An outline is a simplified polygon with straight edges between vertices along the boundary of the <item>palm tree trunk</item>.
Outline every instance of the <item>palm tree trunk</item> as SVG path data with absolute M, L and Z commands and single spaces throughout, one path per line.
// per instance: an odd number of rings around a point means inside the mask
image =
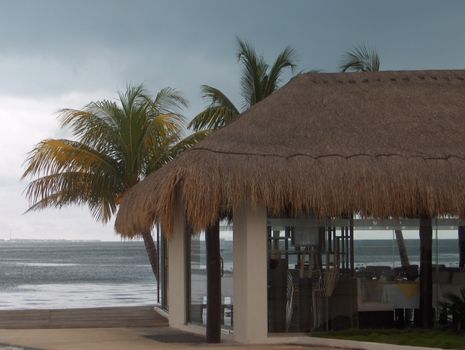
M 151 232 L 143 232 L 142 235 L 144 241 L 145 247 L 153 273 L 157 282 L 159 281 L 159 268 L 158 249 L 155 243 L 151 234 Z
M 401 266 L 404 268 L 408 267 L 410 265 L 408 256 L 405 244 L 403 237 L 403 234 L 401 230 L 395 230 L 396 241 L 398 246 L 399 254 L 401 262 Z

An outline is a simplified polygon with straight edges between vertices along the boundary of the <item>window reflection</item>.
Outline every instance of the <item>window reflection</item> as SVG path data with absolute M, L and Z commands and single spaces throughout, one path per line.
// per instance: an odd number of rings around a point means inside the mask
M 189 251 L 190 259 L 189 283 L 190 287 L 189 317 L 189 321 L 195 324 L 206 325 L 207 317 L 207 284 L 206 261 L 206 252 L 205 233 L 203 232 L 197 235 L 191 235 Z M 233 254 L 232 225 L 223 220 L 220 224 L 220 250 L 222 265 L 222 276 L 221 280 L 222 296 L 222 313 L 221 317 L 223 329 L 233 328 Z

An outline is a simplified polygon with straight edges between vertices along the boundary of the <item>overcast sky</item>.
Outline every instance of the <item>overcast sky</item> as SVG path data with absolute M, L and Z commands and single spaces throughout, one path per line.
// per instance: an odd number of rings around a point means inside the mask
M 153 93 L 167 85 L 181 90 L 191 103 L 185 114 L 190 119 L 204 107 L 199 88 L 201 84 L 209 84 L 219 88 L 240 106 L 238 67 L 236 56 L 235 35 L 247 40 L 270 62 L 285 46 L 290 45 L 297 51 L 299 70 L 317 69 L 328 72 L 336 71 L 342 53 L 360 43 L 366 43 L 376 47 L 381 57 L 381 67 L 385 70 L 465 68 L 465 1 L 373 1 L 248 0 L 132 1 L 1 0 L 0 18 L 0 239 L 16 238 L 85 239 L 118 240 L 111 223 L 105 226 L 92 220 L 86 208 L 72 208 L 23 214 L 29 205 L 22 194 L 27 182 L 20 180 L 26 155 L 36 143 L 45 138 L 64 136 L 57 123 L 56 111 L 61 108 L 80 108 L 92 100 L 112 98 L 129 83 L 143 83 Z

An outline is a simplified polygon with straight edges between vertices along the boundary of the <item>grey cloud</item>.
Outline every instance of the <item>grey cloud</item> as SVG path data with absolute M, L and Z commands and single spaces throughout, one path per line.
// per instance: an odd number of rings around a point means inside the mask
M 377 47 L 382 54 L 384 68 L 395 69 L 413 68 L 418 64 L 419 68 L 462 67 L 465 52 L 463 39 L 465 3 L 456 0 L 443 3 L 423 0 L 378 2 L 368 1 L 317 1 L 295 0 L 286 2 L 265 0 L 247 1 L 194 0 L 162 1 L 116 1 L 112 0 L 90 1 L 31 1 L 4 1 L 0 19 L 0 91 L 27 94 L 52 94 L 66 90 L 119 89 L 129 82 L 170 80 L 174 86 L 195 96 L 194 103 L 199 104 L 198 86 L 206 81 L 216 81 L 216 85 L 226 84 L 238 86 L 235 57 L 235 35 L 249 39 L 269 60 L 288 44 L 297 49 L 301 69 L 335 70 L 342 52 L 361 42 L 368 42 Z M 207 67 L 219 64 L 231 67 L 228 74 L 221 74 Z M 192 61 L 190 57 L 202 57 L 204 62 Z M 196 91 L 189 90 L 195 85 Z

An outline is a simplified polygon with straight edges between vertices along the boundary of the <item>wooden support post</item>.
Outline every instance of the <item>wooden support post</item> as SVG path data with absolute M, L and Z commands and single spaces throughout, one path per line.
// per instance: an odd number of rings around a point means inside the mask
M 459 250 L 459 267 L 461 270 L 465 269 L 465 226 L 459 226 L 458 230 Z
M 345 260 L 345 267 L 346 271 L 349 271 L 350 265 L 350 257 L 349 242 L 350 238 L 349 237 L 349 228 L 347 225 L 345 228 L 345 254 L 344 252 Z
M 168 260 L 167 254 L 168 256 L 168 250 L 167 241 L 165 237 L 161 233 L 161 248 L 160 252 L 161 256 L 161 273 L 160 278 L 161 288 L 161 306 L 163 310 L 168 310 Z M 160 228 L 161 231 L 161 225 Z
M 353 277 L 355 273 L 354 254 L 354 224 L 353 215 L 351 215 L 350 220 L 350 228 L 349 226 L 350 232 L 350 266 L 351 274 Z
M 206 337 L 208 343 L 219 343 L 221 340 L 221 274 L 220 251 L 219 226 L 219 220 L 213 225 L 206 230 L 207 278 L 207 322 Z
M 420 218 L 420 228 L 419 232 L 420 238 L 420 310 L 420 326 L 423 328 L 432 328 L 433 324 L 432 292 L 432 227 L 431 218 Z
M 329 263 L 331 248 L 331 228 L 329 227 L 327 227 L 327 235 L 325 245 L 325 251 L 326 255 L 325 268 L 327 272 L 330 264 Z
M 160 261 L 161 246 L 160 243 L 161 241 L 160 236 L 161 238 L 160 231 L 160 226 L 157 222 L 156 227 L 157 232 L 156 235 L 157 239 L 156 241 L 156 245 L 158 253 L 157 255 L 158 263 L 157 267 L 158 269 L 157 273 L 158 277 L 157 282 L 157 304 L 160 304 L 160 291 L 161 279 L 161 275 L 160 270 L 161 272 L 160 266 L 161 268 Z
M 323 254 L 325 251 L 325 228 L 326 227 L 322 226 L 318 228 L 319 234 L 319 238 L 318 255 L 318 269 L 324 268 L 323 267 Z

